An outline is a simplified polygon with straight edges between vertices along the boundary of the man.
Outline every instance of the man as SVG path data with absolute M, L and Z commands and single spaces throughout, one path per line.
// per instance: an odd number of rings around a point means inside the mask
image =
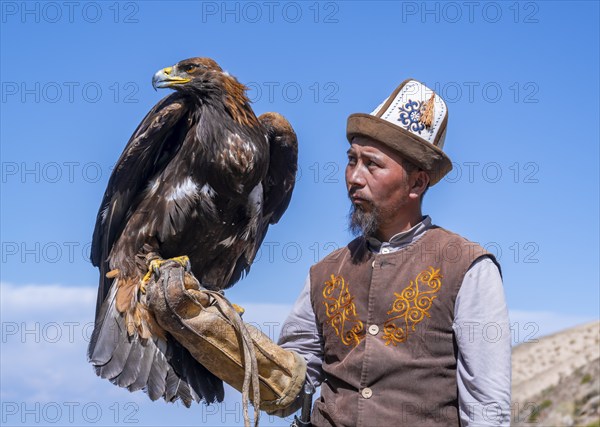
M 283 328 L 278 346 L 250 325 L 244 325 L 228 301 L 220 294 L 204 290 L 194 281 L 184 280 L 183 267 L 179 263 L 164 264 L 156 278 L 158 286 L 148 285 L 148 301 L 159 324 L 184 346 L 197 361 L 214 374 L 242 392 L 244 403 L 251 399 L 257 408 L 279 415 L 291 414 L 303 404 L 300 392 L 305 382 L 314 387 L 321 384 L 321 395 L 313 407 L 311 421 L 314 426 L 467 426 L 508 425 L 510 421 L 510 332 L 499 267 L 494 257 L 473 243 L 436 225 L 420 211 L 423 194 L 452 168 L 450 160 L 442 150 L 448 117 L 446 103 L 419 81 L 406 80 L 371 114 L 353 114 L 348 118 L 347 134 L 350 144 L 346 174 L 347 189 L 352 203 L 349 227 L 360 236 L 312 267 L 306 284 Z M 244 410 L 245 425 L 250 425 L 249 414 Z
M 279 343 L 282 348 L 298 352 L 307 361 L 307 380 L 314 386 L 321 384 L 321 395 L 313 407 L 311 421 L 314 426 L 425 426 L 510 425 L 510 338 L 507 312 L 499 267 L 494 257 L 479 246 L 432 223 L 430 218 L 421 214 L 421 203 L 424 193 L 451 169 L 451 161 L 442 150 L 448 117 L 447 107 L 443 100 L 420 82 L 407 79 L 371 114 L 353 114 L 348 118 L 347 134 L 350 145 L 345 178 L 351 203 L 350 230 L 359 236 L 344 248 L 334 252 L 312 267 L 304 288 L 283 327 Z M 287 411 L 298 409 L 299 401 Z

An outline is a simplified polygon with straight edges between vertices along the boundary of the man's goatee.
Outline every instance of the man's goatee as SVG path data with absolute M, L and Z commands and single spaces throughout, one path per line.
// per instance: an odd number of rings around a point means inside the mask
M 348 217 L 349 223 L 348 230 L 355 236 L 363 235 L 366 237 L 373 237 L 377 231 L 379 224 L 379 211 L 375 208 L 368 212 L 352 203 Z

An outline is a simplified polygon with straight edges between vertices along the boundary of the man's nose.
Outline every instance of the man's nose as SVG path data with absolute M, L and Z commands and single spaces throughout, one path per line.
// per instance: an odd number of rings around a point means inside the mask
M 361 187 L 365 185 L 366 181 L 360 167 L 354 166 L 352 167 L 348 166 L 346 170 L 346 183 L 350 186 L 357 186 Z

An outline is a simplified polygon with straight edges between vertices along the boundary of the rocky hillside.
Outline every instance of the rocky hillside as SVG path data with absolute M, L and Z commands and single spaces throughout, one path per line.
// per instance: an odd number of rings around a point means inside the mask
M 513 348 L 513 387 L 512 391 L 513 403 L 512 412 L 513 426 L 571 426 L 600 427 L 600 321 L 569 329 L 539 339 L 535 342 L 525 343 Z

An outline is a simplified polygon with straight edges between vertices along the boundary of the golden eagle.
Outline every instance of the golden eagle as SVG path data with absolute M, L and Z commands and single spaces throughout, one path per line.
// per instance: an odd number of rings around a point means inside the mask
M 181 400 L 187 407 L 194 401 L 214 402 L 223 400 L 223 383 L 191 357 L 188 351 L 159 326 L 144 301 L 144 286 L 148 270 L 145 258 L 151 252 L 165 259 L 187 254 L 192 272 L 205 288 L 218 291 L 230 287 L 248 271 L 270 225 L 278 222 L 290 202 L 297 168 L 297 138 L 288 121 L 278 113 L 266 113 L 257 118 L 250 105 L 245 87 L 210 58 L 190 58 L 156 72 L 152 81 L 154 88 L 172 88 L 174 92 L 157 103 L 137 127 L 119 159 L 110 178 L 97 217 L 91 249 L 91 261 L 100 271 L 95 328 L 89 345 L 88 356 L 98 375 L 132 391 L 144 389 L 152 400 L 163 398 L 167 401 Z

